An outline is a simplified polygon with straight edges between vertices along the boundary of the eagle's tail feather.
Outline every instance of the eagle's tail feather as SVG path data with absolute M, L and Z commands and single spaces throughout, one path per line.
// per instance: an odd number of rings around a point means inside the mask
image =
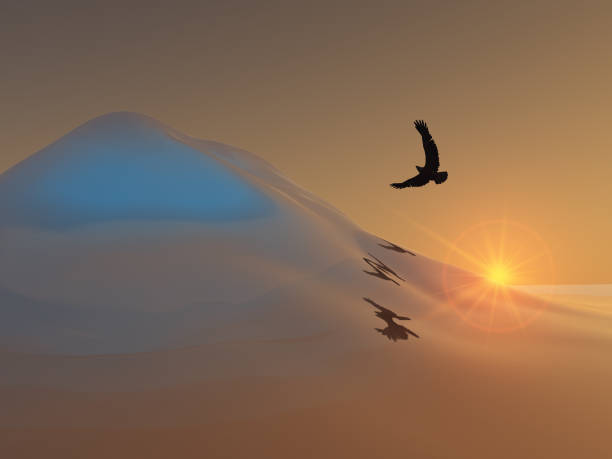
M 448 177 L 448 173 L 445 171 L 441 172 L 436 172 L 433 177 L 434 180 L 436 184 L 440 184 L 446 181 Z

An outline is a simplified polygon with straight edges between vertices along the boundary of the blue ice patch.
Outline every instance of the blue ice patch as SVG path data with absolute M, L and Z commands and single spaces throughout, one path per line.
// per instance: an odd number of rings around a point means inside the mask
M 100 222 L 122 220 L 177 220 L 210 222 L 260 217 L 271 214 L 275 207 L 273 201 L 241 176 L 212 157 L 177 140 L 167 133 L 162 125 L 151 119 L 140 115 L 125 113 L 118 113 L 103 116 L 90 121 L 16 166 L 0 176 L 0 209 L 5 221 L 42 227 L 59 229 Z

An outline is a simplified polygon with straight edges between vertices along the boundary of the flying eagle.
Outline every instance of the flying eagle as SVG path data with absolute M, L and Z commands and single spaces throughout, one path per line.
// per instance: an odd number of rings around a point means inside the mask
M 440 184 L 447 180 L 448 174 L 446 171 L 439 172 L 439 158 L 437 146 L 429 132 L 427 125 L 423 120 L 418 120 L 413 123 L 421 135 L 426 158 L 425 167 L 415 166 L 419 174 L 401 183 L 391 183 L 392 188 L 400 189 L 408 187 L 420 187 L 432 180 L 437 184 Z

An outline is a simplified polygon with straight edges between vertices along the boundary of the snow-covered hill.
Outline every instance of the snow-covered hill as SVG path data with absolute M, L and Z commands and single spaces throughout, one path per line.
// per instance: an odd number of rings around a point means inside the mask
M 0 397 L 0 445 L 8 445 L 8 457 L 39 457 L 53 447 L 58 457 L 375 457 L 413 453 L 417 457 L 608 457 L 612 406 L 607 395 L 612 376 L 609 353 L 612 342 L 610 311 L 537 298 L 508 288 L 503 297 L 511 309 L 490 305 L 480 277 L 445 265 L 363 231 L 333 207 L 293 183 L 266 162 L 248 152 L 210 141 L 194 139 L 143 115 L 114 112 L 89 121 L 0 176 Z M 535 445 L 537 451 L 526 451 L 522 444 Z
M 130 113 L 112 113 L 86 123 L 0 176 L 1 251 L 0 284 L 3 294 L 1 343 L 9 349 L 64 354 L 101 354 L 149 351 L 239 339 L 276 339 L 329 332 L 361 315 L 326 297 L 327 292 L 345 296 L 353 290 L 353 309 L 372 312 L 360 303 L 369 290 L 358 293 L 357 285 L 373 281 L 362 270 L 371 268 L 363 258 L 395 254 L 379 245 L 383 241 L 361 231 L 339 212 L 283 177 L 271 165 L 247 152 L 213 142 L 192 139 L 146 116 Z M 316 279 L 326 285 L 316 294 L 316 289 L 288 303 L 273 296 Z M 421 264 L 432 262 L 408 254 L 406 268 L 426 273 Z M 288 322 L 279 328 L 279 319 Z

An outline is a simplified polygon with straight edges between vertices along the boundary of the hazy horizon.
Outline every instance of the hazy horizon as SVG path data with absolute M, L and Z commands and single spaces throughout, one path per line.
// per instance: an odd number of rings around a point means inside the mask
M 301 4 L 182 2 L 171 9 L 144 7 L 111 1 L 101 5 L 84 5 L 70 1 L 51 4 L 36 1 L 3 7 L 0 32 L 4 62 L 0 173 L 88 120 L 107 112 L 126 110 L 147 114 L 187 134 L 240 147 L 261 156 L 305 188 L 337 207 L 367 231 L 438 260 L 448 259 L 448 249 L 439 240 L 454 241 L 458 235 L 484 221 L 504 219 L 523 225 L 546 241 L 554 261 L 554 275 L 540 267 L 532 273 L 531 283 L 591 284 L 612 282 L 610 271 L 612 220 L 608 214 L 612 185 L 606 174 L 611 168 L 608 106 L 612 73 L 606 45 L 612 38 L 609 22 L 612 6 L 604 2 L 469 2 L 389 3 L 383 8 L 368 2 L 320 2 Z M 389 183 L 407 178 L 425 161 L 419 137 L 412 125 L 413 119 L 425 119 L 439 148 L 442 168 L 450 173 L 444 185 L 400 191 L 389 188 Z M 524 243 L 517 234 L 514 243 Z

